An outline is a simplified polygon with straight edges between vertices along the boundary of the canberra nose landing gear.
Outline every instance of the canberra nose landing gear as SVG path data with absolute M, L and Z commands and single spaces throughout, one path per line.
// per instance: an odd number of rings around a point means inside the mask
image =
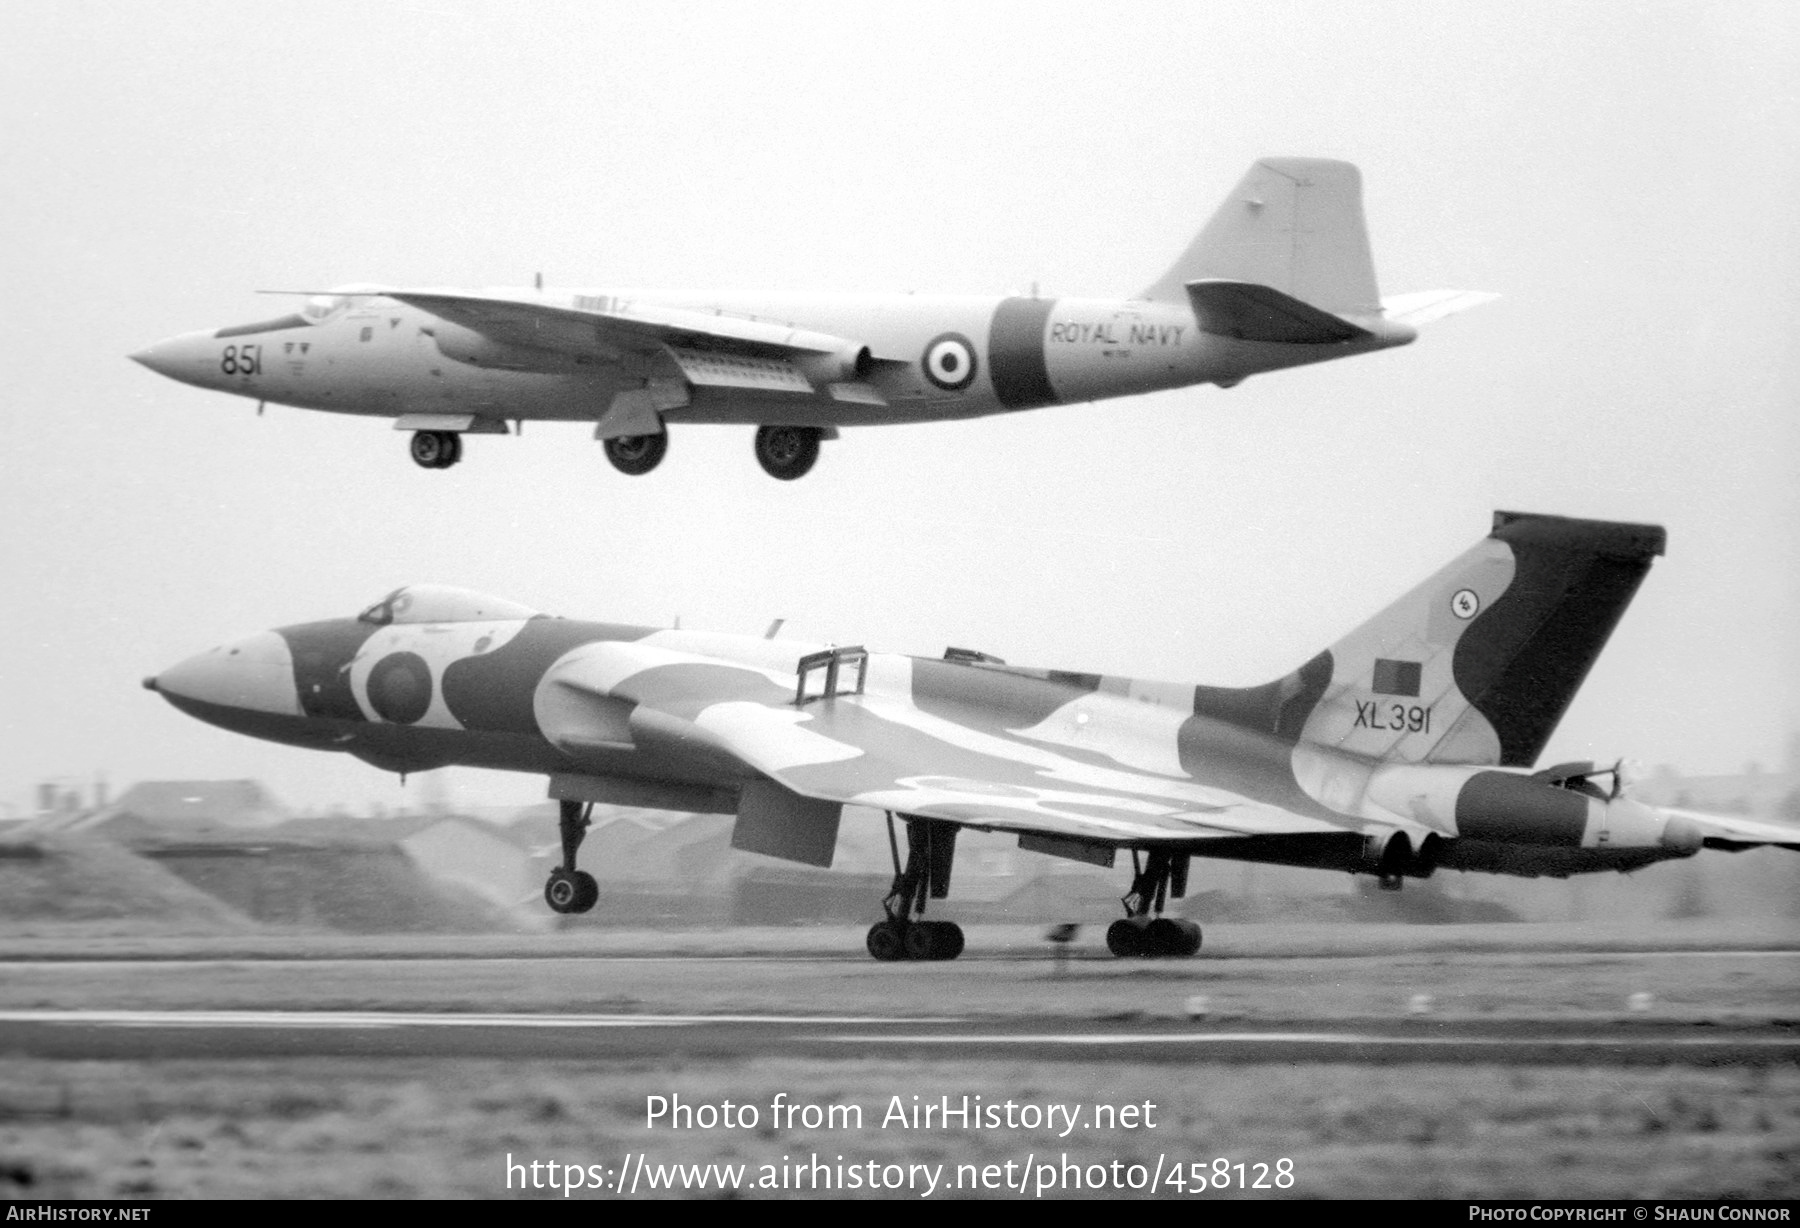
M 893 826 L 894 816 L 890 813 L 887 819 L 895 876 L 891 890 L 882 903 L 887 918 L 871 927 L 866 938 L 870 955 L 880 961 L 956 959 L 964 949 L 964 934 L 956 923 L 922 920 L 927 898 L 944 899 L 948 893 L 957 829 L 952 823 L 915 817 L 907 819 L 908 857 L 902 870 Z
M 1107 947 L 1117 957 L 1184 957 L 1196 954 L 1202 945 L 1202 932 L 1195 922 L 1159 916 L 1169 895 L 1179 898 L 1185 894 L 1189 856 L 1152 849 L 1141 864 L 1137 850 L 1133 850 L 1134 879 L 1130 892 L 1121 899 L 1128 916 L 1112 923 L 1107 932 Z
M 585 913 L 594 907 L 599 897 L 598 884 L 592 875 L 576 868 L 576 856 L 590 822 L 591 805 L 575 801 L 564 800 L 559 803 L 559 823 L 563 852 L 563 864 L 552 871 L 544 891 L 547 905 L 558 914 Z
M 459 433 L 450 431 L 419 431 L 414 433 L 410 442 L 410 454 L 415 463 L 426 469 L 447 469 L 460 461 L 462 448 Z

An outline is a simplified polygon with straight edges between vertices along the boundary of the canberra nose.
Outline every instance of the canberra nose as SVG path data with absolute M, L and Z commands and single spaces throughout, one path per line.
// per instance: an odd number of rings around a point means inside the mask
M 201 330 L 182 334 L 156 342 L 130 354 L 130 359 L 159 374 L 182 382 L 208 387 L 221 382 L 221 352 L 216 340 L 215 330 Z
M 271 630 L 194 656 L 143 682 L 145 687 L 164 696 L 177 706 L 187 708 L 189 704 L 300 716 L 291 652 L 285 639 Z

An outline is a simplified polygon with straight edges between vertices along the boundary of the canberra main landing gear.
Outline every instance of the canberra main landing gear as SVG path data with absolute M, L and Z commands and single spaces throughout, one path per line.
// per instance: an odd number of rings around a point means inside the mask
M 927 897 L 941 899 L 947 896 L 958 828 L 950 822 L 913 817 L 907 819 L 909 854 L 902 870 L 891 812 L 888 816 L 890 846 L 896 871 L 893 886 L 882 904 L 887 917 L 870 928 L 866 946 L 875 960 L 954 960 L 964 949 L 964 934 L 956 923 L 923 920 Z
M 758 427 L 754 447 L 756 458 L 765 472 L 780 480 L 791 481 L 804 476 L 817 461 L 824 432 L 820 428 L 800 426 L 765 426 Z
M 419 431 L 414 433 L 410 442 L 410 454 L 415 463 L 426 469 L 447 469 L 460 461 L 462 448 L 459 433 L 449 431 Z
M 666 432 L 610 438 L 604 441 L 603 447 L 608 460 L 618 470 L 629 475 L 643 475 L 656 468 L 667 452 L 668 436 Z
M 1197 923 L 1160 916 L 1169 895 L 1179 898 L 1185 894 L 1189 856 L 1152 849 L 1141 863 L 1136 849 L 1133 850 L 1134 879 L 1130 892 L 1121 899 L 1128 916 L 1112 923 L 1107 932 L 1107 947 L 1117 957 L 1187 957 L 1199 952 L 1203 936 Z
M 576 856 L 590 822 L 589 813 L 591 806 L 577 801 L 560 801 L 559 823 L 563 852 L 563 863 L 551 873 L 544 892 L 546 901 L 551 909 L 560 914 L 583 913 L 591 910 L 599 900 L 598 884 L 592 875 L 576 868 Z

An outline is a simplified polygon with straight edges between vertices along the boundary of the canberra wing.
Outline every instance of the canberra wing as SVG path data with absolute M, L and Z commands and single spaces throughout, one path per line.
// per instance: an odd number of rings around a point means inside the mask
M 625 355 L 672 358 L 690 384 L 808 395 L 830 385 L 854 385 L 866 399 L 882 400 L 862 380 L 878 361 L 857 341 L 773 322 L 657 304 L 640 303 L 609 294 L 575 294 L 557 302 L 505 293 L 420 289 L 384 290 L 390 297 L 506 345 L 589 360 L 614 361 Z

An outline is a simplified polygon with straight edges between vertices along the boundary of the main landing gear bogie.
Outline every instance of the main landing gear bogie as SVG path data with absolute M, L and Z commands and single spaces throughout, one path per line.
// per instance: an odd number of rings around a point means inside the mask
M 881 962 L 954 960 L 964 951 L 965 941 L 961 927 L 952 922 L 924 920 L 923 915 L 927 899 L 947 897 L 957 829 L 953 823 L 915 817 L 907 819 L 908 854 L 903 868 L 893 827 L 894 817 L 890 812 L 887 821 L 895 872 L 894 882 L 882 906 L 887 917 L 869 928 L 866 943 L 870 955 Z
M 1108 949 L 1113 955 L 1123 958 L 1166 957 L 1188 957 L 1198 953 L 1202 944 L 1202 933 L 1199 925 L 1191 921 L 1159 917 L 1154 919 L 1132 918 L 1116 920 L 1109 926 L 1106 937 Z
M 455 465 L 461 458 L 462 449 L 460 433 L 451 431 L 419 431 L 414 433 L 410 442 L 410 455 L 416 464 L 425 469 L 446 469 Z
M 1168 898 L 1185 896 L 1189 856 L 1153 848 L 1140 862 L 1138 850 L 1133 850 L 1134 879 L 1129 893 L 1120 900 L 1128 915 L 1110 924 L 1106 937 L 1109 952 L 1120 958 L 1187 957 L 1197 954 L 1202 944 L 1202 931 L 1197 923 L 1161 915 Z
M 892 919 L 876 923 L 868 932 L 867 947 L 874 959 L 886 962 L 905 961 L 942 961 L 956 959 L 964 950 L 965 940 L 961 927 L 952 922 Z

